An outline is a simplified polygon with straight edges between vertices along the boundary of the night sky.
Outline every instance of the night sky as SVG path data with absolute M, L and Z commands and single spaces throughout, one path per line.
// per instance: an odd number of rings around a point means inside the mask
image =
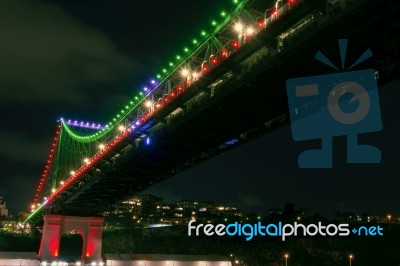
M 0 195 L 7 201 L 10 212 L 27 211 L 47 154 L 57 119 L 61 117 L 105 123 L 137 93 L 139 88 L 205 27 L 225 7 L 230 5 L 229 1 L 140 1 L 70 1 L 41 1 L 7 0 L 0 3 L 0 107 L 1 114 L 0 141 Z M 297 165 L 297 154 L 318 142 L 299 143 L 292 140 L 290 127 L 286 126 L 218 157 L 187 170 L 147 191 L 163 198 L 168 202 L 186 199 L 209 200 L 220 203 L 234 205 L 249 211 L 265 214 L 269 208 L 282 207 L 285 202 L 293 202 L 298 207 L 309 208 L 311 213 L 318 212 L 329 215 L 337 211 L 367 211 L 377 214 L 400 214 L 398 163 L 400 147 L 399 109 L 398 105 L 400 80 L 379 89 L 383 124 L 383 131 L 362 136 L 361 141 L 377 146 L 382 152 L 382 163 L 377 165 L 346 165 L 345 137 L 335 138 L 334 155 L 334 169 L 299 169 Z

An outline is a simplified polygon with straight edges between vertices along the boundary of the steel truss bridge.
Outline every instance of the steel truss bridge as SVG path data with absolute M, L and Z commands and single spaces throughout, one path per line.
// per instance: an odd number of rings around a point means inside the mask
M 337 38 L 350 38 L 349 45 L 357 56 L 367 48 L 371 48 L 375 56 L 361 67 L 376 69 L 380 85 L 399 77 L 399 5 L 397 1 L 335 0 L 284 0 L 272 1 L 234 0 L 229 11 L 221 12 L 219 21 L 212 21 L 212 30 L 202 32 L 200 37 L 192 41 L 192 49 L 186 48 L 163 69 L 105 125 L 60 118 L 56 126 L 54 138 L 33 199 L 28 220 L 46 213 L 69 215 L 98 215 L 113 208 L 115 204 L 189 167 L 215 156 L 288 123 L 288 106 L 286 96 L 285 82 L 288 78 L 324 74 L 331 71 L 313 59 L 317 51 L 322 48 L 325 54 L 337 55 Z

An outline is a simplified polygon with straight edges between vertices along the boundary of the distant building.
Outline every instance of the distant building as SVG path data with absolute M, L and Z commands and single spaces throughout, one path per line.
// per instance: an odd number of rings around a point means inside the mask
M 133 218 L 135 219 L 138 217 L 144 218 L 157 217 L 161 216 L 163 203 L 162 202 L 162 198 L 154 196 L 150 194 L 143 194 L 141 195 L 135 196 L 121 203 L 116 206 L 115 213 L 131 213 Z
M 6 202 L 3 199 L 3 197 L 0 197 L 0 218 L 7 218 L 8 216 L 8 210 L 6 206 Z
M 143 194 L 141 195 L 134 196 L 120 203 L 115 207 L 114 211 L 105 213 L 106 216 L 115 215 L 121 218 L 123 217 L 128 218 L 133 222 L 146 226 L 153 227 L 158 227 L 176 225 L 182 225 L 186 224 L 191 220 L 195 220 L 202 223 L 213 223 L 220 222 L 224 223 L 232 221 L 245 221 L 249 220 L 249 216 L 242 211 L 232 206 L 227 206 L 219 204 L 215 204 L 210 201 L 183 200 L 175 203 L 164 203 L 162 198 L 149 194 Z

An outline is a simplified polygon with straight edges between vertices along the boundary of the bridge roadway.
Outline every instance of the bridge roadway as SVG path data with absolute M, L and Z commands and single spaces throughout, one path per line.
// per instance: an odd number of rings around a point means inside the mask
M 374 57 L 361 65 L 360 69 L 375 68 L 379 73 L 380 86 L 399 77 L 399 36 L 399 19 L 394 16 L 400 10 L 394 0 L 384 5 L 378 1 L 352 1 L 345 10 L 332 16 L 328 19 L 311 5 L 291 17 L 291 19 L 277 24 L 259 35 L 256 40 L 247 43 L 227 61 L 187 89 L 180 99 L 165 107 L 153 117 L 141 129 L 136 131 L 95 165 L 77 182 L 61 193 L 46 212 L 68 215 L 98 215 L 113 208 L 114 204 L 176 174 L 185 169 L 219 154 L 288 123 L 288 109 L 285 84 L 287 79 L 304 76 L 332 73 L 333 71 L 314 59 L 316 52 L 320 49 L 335 62 L 339 62 L 337 38 L 349 38 L 348 62 L 352 62 L 368 48 L 372 49 Z M 278 52 L 276 44 L 276 36 L 290 27 L 301 17 L 305 16 L 312 13 L 315 20 L 304 30 L 295 36 Z M 149 146 L 143 137 L 151 133 Z

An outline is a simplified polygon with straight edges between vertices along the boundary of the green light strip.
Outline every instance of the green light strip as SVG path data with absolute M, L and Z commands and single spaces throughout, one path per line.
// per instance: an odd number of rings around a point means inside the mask
M 200 42 L 196 45 L 196 49 L 193 50 L 185 56 L 183 58 L 181 62 L 169 71 L 168 71 L 164 77 L 162 77 L 159 83 L 155 89 L 157 89 L 162 83 L 168 79 L 170 75 L 177 71 L 190 57 L 201 49 L 202 49 L 203 44 L 205 44 L 227 25 L 231 20 L 232 19 L 232 15 L 227 15 L 224 11 L 225 15 L 222 17 L 226 17 L 225 18 L 218 26 L 218 23 L 214 20 L 212 21 L 212 25 L 216 28 L 206 37 Z M 234 14 L 238 12 L 242 9 L 243 9 L 249 0 L 244 0 L 239 4 L 237 4 L 238 0 L 233 2 L 237 5 L 235 9 L 233 10 L 232 14 Z M 185 53 L 187 48 L 185 48 Z M 214 24 L 215 21 L 215 26 Z
M 41 204 L 38 208 L 27 217 L 24 222 L 27 222 L 29 220 L 39 212 L 45 205 L 46 204 Z
M 204 39 L 200 41 L 195 38 L 192 42 L 196 45 L 195 49 L 190 52 L 188 48 L 183 49 L 188 54 L 182 57 L 184 58 L 181 60 L 182 56 L 177 56 L 177 59 L 182 61 L 177 64 L 169 63 L 169 65 L 173 67 L 169 70 L 163 69 L 162 72 L 166 73 L 164 77 L 157 75 L 159 82 L 155 88 L 152 91 L 156 90 L 174 73 L 192 56 L 201 49 L 202 49 L 204 44 L 206 43 L 212 38 L 221 30 L 231 21 L 232 17 L 231 15 L 227 15 L 225 11 L 222 11 L 221 16 L 225 18 L 219 25 L 216 21 L 213 25 L 215 28 L 211 33 L 207 35 L 205 31 L 202 31 L 201 35 L 203 35 Z M 74 132 L 63 120 L 62 125 L 70 137 L 79 142 L 84 143 L 88 143 L 96 141 L 107 135 L 111 131 L 133 111 L 145 100 L 147 95 L 141 99 L 138 99 L 139 102 L 135 105 L 127 110 L 122 109 L 121 114 L 117 114 L 112 121 L 108 123 L 106 128 L 91 135 L 84 136 Z M 237 0 L 233 1 L 236 6 L 232 13 L 234 14 L 241 10 L 249 0 L 243 0 L 239 5 Z M 144 93 L 140 92 L 140 97 L 142 97 Z M 134 102 L 129 102 L 132 104 Z
M 132 111 L 136 110 L 143 102 L 146 98 L 145 95 L 143 98 L 143 93 L 141 92 L 140 91 L 140 95 L 141 99 L 139 98 L 135 99 L 139 102 L 127 110 L 121 110 L 122 115 L 117 113 L 116 118 L 112 119 L 116 121 L 113 121 L 108 123 L 106 128 L 99 131 L 91 135 L 83 136 L 76 133 L 63 121 L 62 120 L 62 125 L 63 127 L 71 138 L 79 142 L 84 143 L 88 143 L 96 141 L 100 139 L 106 135 L 111 131 L 129 115 L 130 115 Z M 132 100 L 130 103 L 133 104 Z

